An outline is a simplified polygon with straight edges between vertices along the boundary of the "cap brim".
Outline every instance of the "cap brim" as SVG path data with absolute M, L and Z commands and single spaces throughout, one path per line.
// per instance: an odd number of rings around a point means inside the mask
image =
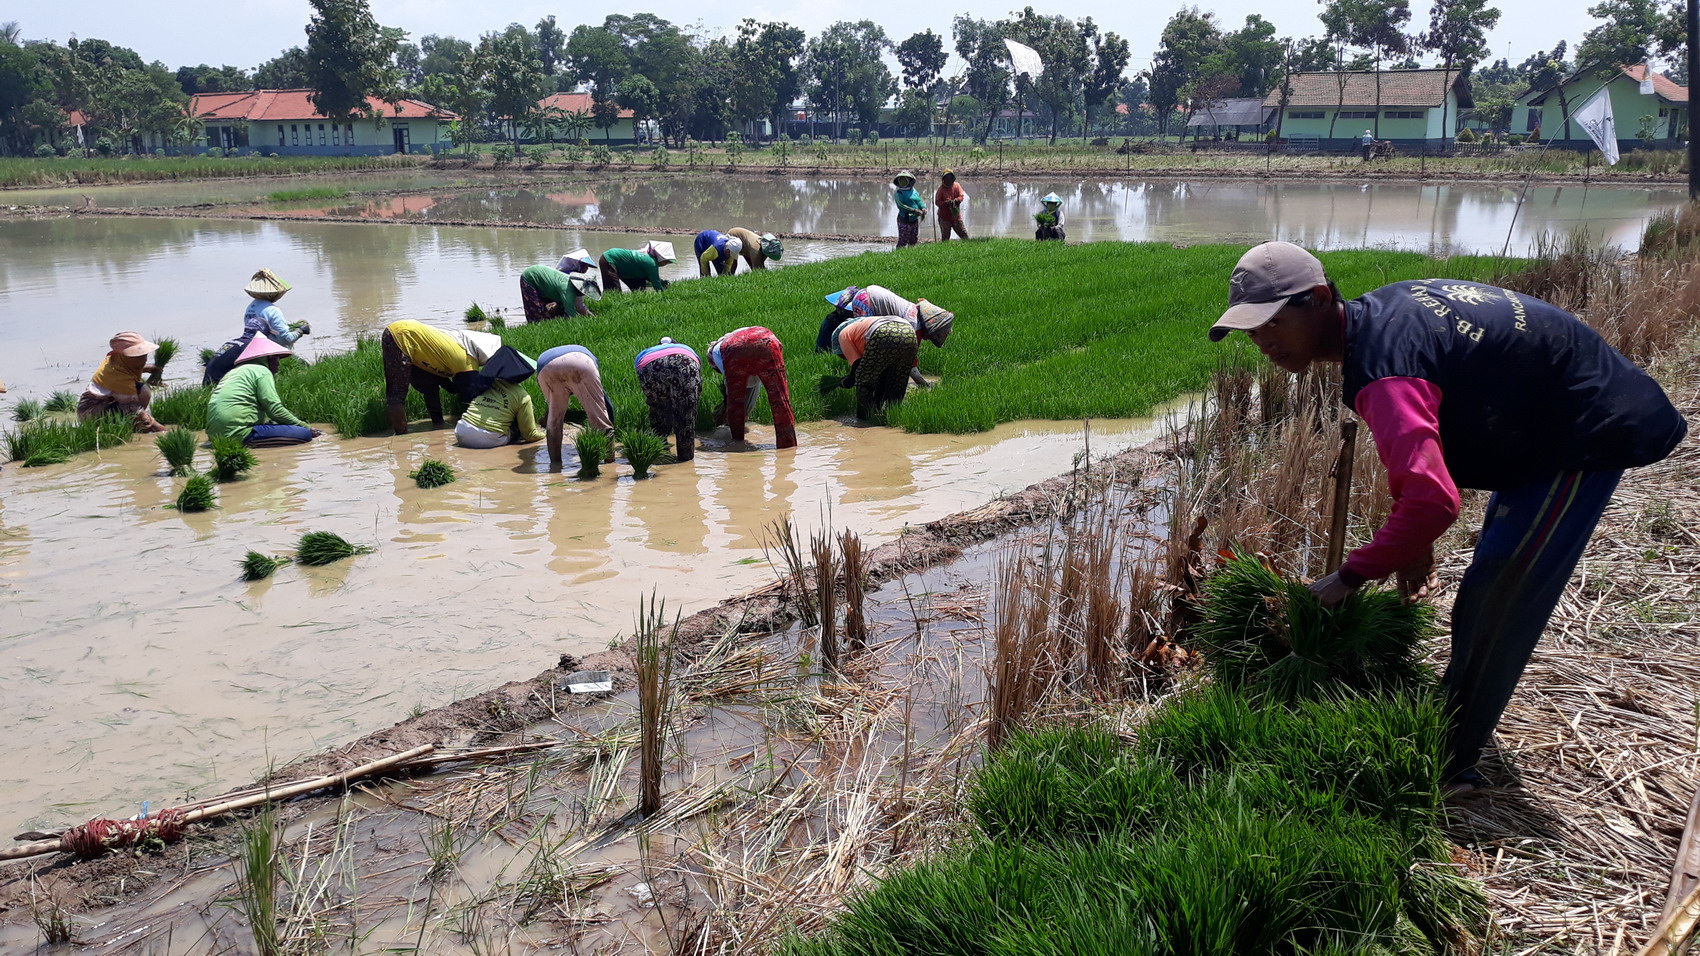
M 139 357 L 147 355 L 157 350 L 158 346 L 154 343 L 145 341 L 122 349 L 120 354 L 126 357 Z
M 1265 324 L 1287 305 L 1288 298 L 1284 297 L 1270 302 L 1252 303 L 1243 303 L 1230 307 L 1209 330 L 1209 336 L 1212 341 L 1220 341 L 1234 330 L 1249 330 L 1258 328 Z

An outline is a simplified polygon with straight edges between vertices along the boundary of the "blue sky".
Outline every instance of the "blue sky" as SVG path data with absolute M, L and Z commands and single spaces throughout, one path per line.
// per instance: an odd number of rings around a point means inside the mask
M 58 0 L 51 4 L 0 13 L 0 19 L 18 19 L 26 38 L 65 40 L 68 36 L 97 37 L 136 49 L 147 60 L 162 60 L 170 67 L 205 62 L 250 67 L 305 39 L 302 30 L 311 9 L 306 0 L 250 0 L 236 5 L 225 0 L 174 0 L 166 5 L 107 0 Z M 743 16 L 788 21 L 814 34 L 836 20 L 872 18 L 896 40 L 929 28 L 948 37 L 951 17 L 961 11 L 944 6 L 921 11 L 900 0 L 759 0 L 711 5 L 708 16 L 700 3 L 658 0 L 591 8 L 525 0 L 489 6 L 459 0 L 373 0 L 373 13 L 382 24 L 406 29 L 414 40 L 434 32 L 467 38 L 517 22 L 530 25 L 550 13 L 569 30 L 578 22 L 600 23 L 606 12 L 647 10 L 710 35 L 729 33 Z M 1498 0 L 1503 19 L 1491 37 L 1495 58 L 1509 53 L 1513 63 L 1564 38 L 1573 46 L 1594 22 L 1586 13 L 1586 0 Z M 1091 18 L 1128 39 L 1133 52 L 1130 73 L 1148 65 L 1164 22 L 1184 4 L 1134 4 L 1104 0 L 1069 0 L 1068 4 L 1035 5 L 1041 12 Z M 1274 23 L 1281 35 L 1306 36 L 1319 32 L 1316 0 L 1226 0 L 1196 4 L 1228 28 L 1238 27 L 1249 13 L 1259 13 Z M 1004 16 L 1007 5 L 974 5 L 973 14 L 986 17 Z M 1412 0 L 1414 21 L 1427 22 L 1427 0 Z

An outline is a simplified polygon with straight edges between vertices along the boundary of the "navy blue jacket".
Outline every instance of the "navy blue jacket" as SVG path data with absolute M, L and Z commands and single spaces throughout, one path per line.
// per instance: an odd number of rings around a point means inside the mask
M 1360 390 L 1379 378 L 1408 377 L 1429 381 L 1441 389 L 1440 434 L 1446 466 L 1457 486 L 1500 491 L 1564 471 L 1619 470 L 1653 463 L 1667 456 L 1686 434 L 1687 425 L 1657 382 L 1606 343 L 1598 333 L 1570 313 L 1538 299 L 1503 289 L 1459 280 L 1431 279 L 1392 283 L 1345 304 L 1344 401 L 1353 408 Z

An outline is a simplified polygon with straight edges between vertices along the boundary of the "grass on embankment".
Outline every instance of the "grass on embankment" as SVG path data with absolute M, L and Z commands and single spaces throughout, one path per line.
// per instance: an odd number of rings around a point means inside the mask
M 595 353 L 621 425 L 646 420 L 633 366 L 635 353 L 667 335 L 702 352 L 716 337 L 744 325 L 768 326 L 783 342 L 794 410 L 800 422 L 851 414 L 854 394 L 843 389 L 824 399 L 813 387 L 821 373 L 845 371 L 843 359 L 813 352 L 815 333 L 828 308 L 822 296 L 851 284 L 882 284 L 909 298 L 926 297 L 958 316 L 946 348 L 921 345 L 921 369 L 940 380 L 931 391 L 914 391 L 889 413 L 889 423 L 916 432 L 969 433 L 1015 420 L 1134 416 L 1207 382 L 1210 370 L 1229 347 L 1210 343 L 1204 332 L 1225 305 L 1228 276 L 1244 245 L 1195 247 L 1107 242 L 1076 245 L 988 239 L 874 253 L 730 277 L 676 282 L 664 293 L 611 294 L 592 306 L 597 315 L 509 327 L 501 333 L 507 343 L 534 357 L 555 344 L 582 344 Z M 280 395 L 293 412 L 308 421 L 332 423 L 342 435 L 384 430 L 381 359 L 374 340 L 360 348 L 279 374 Z M 1492 274 L 1496 260 L 1473 258 L 1439 262 L 1411 252 L 1356 251 L 1325 254 L 1322 258 L 1349 296 L 1396 279 L 1435 275 L 1481 280 Z M 160 421 L 203 426 L 205 393 L 180 387 L 154 401 Z M 705 369 L 704 403 L 718 402 L 718 375 Z M 765 396 L 754 417 L 770 422 Z M 534 381 L 527 384 L 542 414 L 542 401 Z M 417 419 L 424 411 L 413 396 L 409 413 Z
M 1252 666 L 1206 658 L 1216 683 L 1173 696 L 1136 727 L 1132 743 L 1099 727 L 1058 727 L 1014 736 L 969 781 L 966 805 L 978 831 L 963 845 L 891 874 L 853 899 L 822 933 L 787 939 L 777 950 L 782 956 L 1061 954 L 1110 953 L 1161 956 L 1285 953 L 1446 954 L 1465 951 L 1486 918 L 1481 892 L 1454 868 L 1438 825 L 1446 720 L 1430 674 L 1397 667 L 1433 629 L 1427 615 L 1399 616 L 1396 593 L 1365 591 L 1341 621 L 1375 630 L 1363 659 L 1382 675 L 1402 674 L 1373 694 L 1356 692 L 1367 681 L 1318 679 L 1298 698 L 1274 683 L 1244 679 Z M 1205 612 L 1222 622 L 1256 598 L 1280 602 L 1282 590 L 1251 558 L 1229 561 L 1204 596 Z M 1306 592 L 1279 609 L 1280 622 L 1243 617 L 1239 642 L 1267 642 L 1287 633 L 1328 631 L 1335 624 Z M 1265 670 L 1281 667 L 1281 657 L 1262 661 Z
M 312 174 L 388 168 L 411 168 L 419 165 L 416 158 L 401 156 L 322 157 L 271 157 L 257 156 L 214 158 L 199 156 L 149 157 L 59 158 L 0 158 L 0 188 L 13 188 L 81 184 L 120 183 Z

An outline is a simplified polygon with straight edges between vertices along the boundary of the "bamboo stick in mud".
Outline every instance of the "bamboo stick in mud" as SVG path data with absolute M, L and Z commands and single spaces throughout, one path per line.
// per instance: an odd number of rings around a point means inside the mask
M 1342 563 L 1353 473 L 1355 442 L 1358 424 L 1356 420 L 1348 419 L 1341 423 L 1341 453 L 1334 470 L 1334 491 L 1331 524 L 1327 546 L 1325 572 L 1330 574 L 1338 570 Z
M 356 779 L 396 767 L 433 752 L 436 746 L 428 744 L 345 771 L 275 788 L 262 788 L 224 802 L 185 811 L 180 818 L 184 824 L 217 817 L 238 810 L 270 802 L 276 802 L 318 790 L 346 784 Z M 15 860 L 58 852 L 64 847 L 63 834 L 57 838 L 0 849 L 0 861 Z

